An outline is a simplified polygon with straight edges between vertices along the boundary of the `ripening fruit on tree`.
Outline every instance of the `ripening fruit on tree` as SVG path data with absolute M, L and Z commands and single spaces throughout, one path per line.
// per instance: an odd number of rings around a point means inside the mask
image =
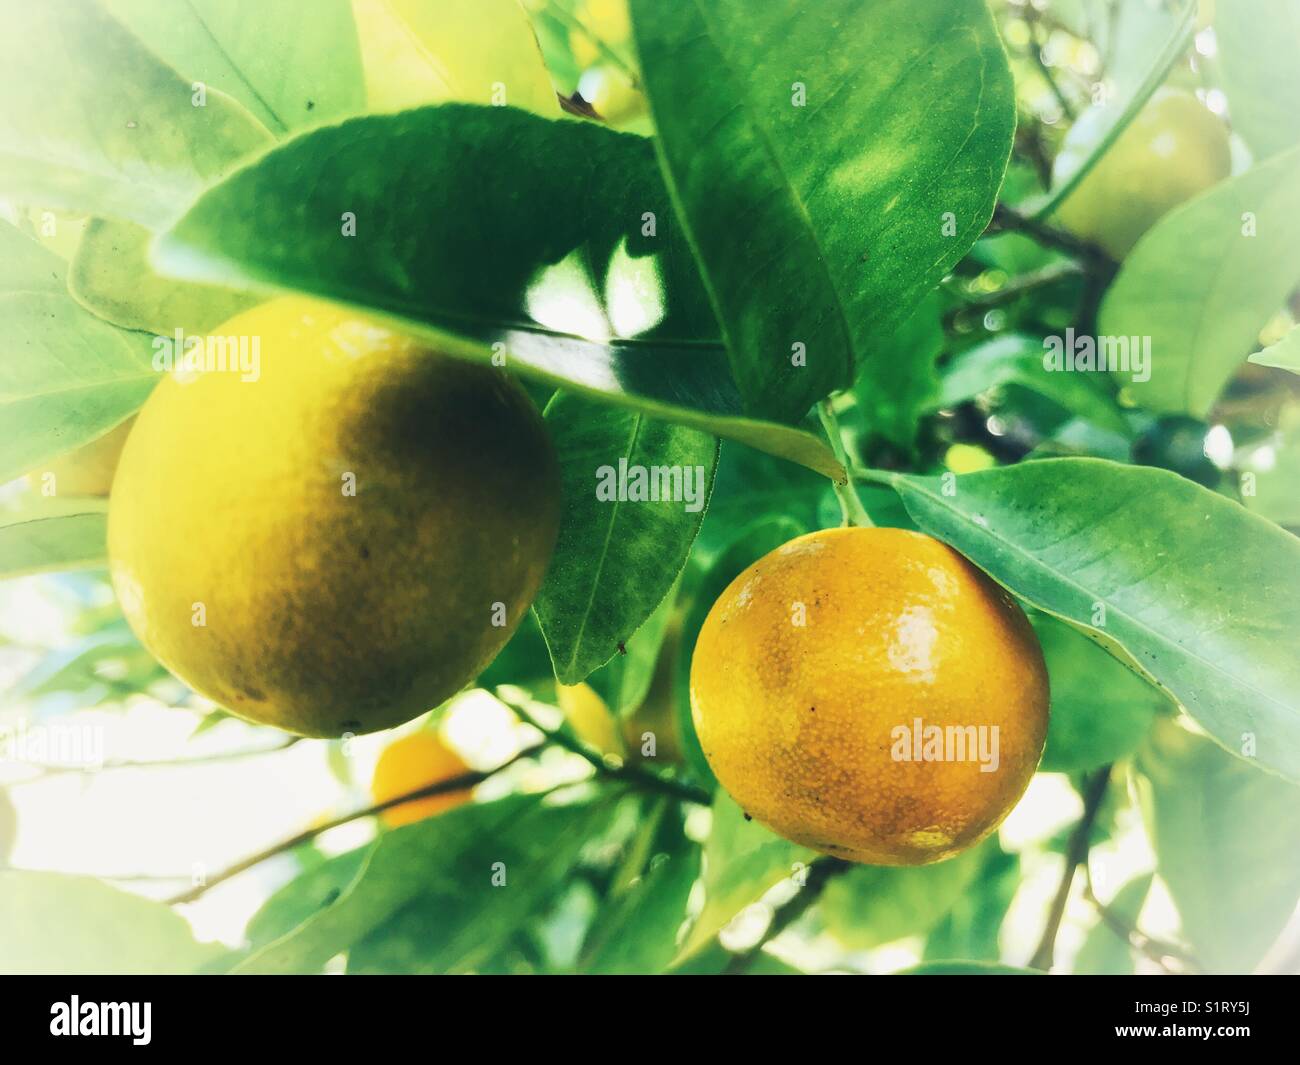
M 333 736 L 391 728 L 441 703 L 473 679 L 506 643 L 536 594 L 553 550 L 559 519 L 558 471 L 542 418 L 518 383 L 498 370 L 447 357 L 406 336 L 328 304 L 287 297 L 266 303 L 230 320 L 214 334 L 260 342 L 258 373 L 175 371 L 161 382 L 143 408 L 122 455 L 110 503 L 109 550 L 113 586 L 133 630 L 160 661 L 193 688 L 241 717 L 304 735 Z
M 1002 589 L 949 547 L 925 535 L 901 529 L 829 529 L 796 538 L 755 562 L 723 592 L 706 618 L 694 652 L 690 681 L 692 714 L 703 752 L 720 783 L 748 814 L 791 841 L 849 860 L 882 865 L 916 865 L 951 857 L 990 834 L 1021 797 L 1041 758 L 1048 725 L 1048 678 L 1040 646 L 1022 610 Z
M 1055 213 L 1055 220 L 1079 236 L 1097 243 L 1116 259 L 1123 259 L 1144 233 L 1168 211 L 1227 177 L 1231 169 L 1230 144 L 1224 124 L 1191 93 L 1162 87 L 1158 91 Z M 1066 183 L 1091 154 L 1117 116 L 1117 108 L 1108 105 L 1092 107 L 1079 118 L 1067 134 L 1053 167 L 1054 185 Z
M 446 745 L 436 733 L 427 729 L 400 737 L 384 748 L 376 762 L 371 785 L 371 794 L 375 803 L 382 803 L 417 790 L 467 775 L 472 771 L 456 752 Z M 380 812 L 380 818 L 390 828 L 412 823 L 468 802 L 471 796 L 471 788 L 465 788 L 402 803 Z
M 586 682 L 573 685 L 558 685 L 557 692 L 558 704 L 574 733 L 583 743 L 605 754 L 621 755 L 624 750 L 615 720 L 603 698 Z
M 47 484 L 53 489 L 52 494 L 59 497 L 82 496 L 108 496 L 110 491 L 119 459 L 134 421 L 130 419 L 85 445 L 27 474 L 29 486 L 39 492 L 44 492 Z M 47 482 L 46 475 L 52 475 L 52 479 Z

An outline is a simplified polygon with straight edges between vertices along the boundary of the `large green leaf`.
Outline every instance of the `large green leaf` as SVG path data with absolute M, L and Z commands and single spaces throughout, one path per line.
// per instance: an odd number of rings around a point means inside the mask
M 1035 614 L 1032 619 L 1049 670 L 1051 701 L 1048 735 L 1040 770 L 1074 773 L 1091 771 L 1132 753 L 1142 742 L 1161 706 L 1168 701 L 1158 690 L 1074 628 L 1047 615 Z
M 106 557 L 107 500 L 46 498 L 37 496 L 18 508 L 0 510 L 0 579 L 42 572 L 86 567 L 102 563 Z
M 1226 749 L 1295 779 L 1300 777 L 1300 666 L 1292 645 L 1300 626 L 1300 540 L 1231 501 L 1167 471 L 1083 458 L 1032 461 L 952 479 L 893 475 L 889 478 L 920 527 L 959 550 L 1010 590 L 1033 605 L 1094 633 L 1109 651 L 1126 654 L 1179 701 Z
M 228 93 L 277 136 L 362 110 L 366 101 L 360 55 L 350 0 L 312 0 L 309 15 L 299 0 L 185 0 L 101 0 L 111 13 L 162 59 L 190 82 L 200 82 Z
M 559 681 L 575 684 L 610 659 L 660 604 L 679 575 L 704 516 L 718 452 L 717 439 L 695 430 L 663 422 L 645 415 L 560 394 L 547 406 L 546 421 L 559 458 L 564 506 L 558 542 L 545 581 L 534 606 L 548 644 Z
M 1171 211 L 1144 236 L 1126 260 L 1102 306 L 1099 329 L 1104 336 L 1151 339 L 1150 380 L 1141 382 L 1121 377 L 1139 403 L 1157 411 L 1186 412 L 1204 418 L 1227 381 L 1254 350 L 1259 333 L 1300 281 L 1300 146 L 1280 154 Z
M 1196 960 L 1210 972 L 1248 972 L 1257 964 L 1294 911 L 1300 896 L 1300 789 L 1225 755 L 1218 747 L 1170 722 L 1161 722 L 1137 762 L 1139 796 L 1157 857 L 1157 872 L 1168 887 L 1181 916 L 1183 934 L 1192 947 Z
M 843 945 L 853 950 L 868 949 L 908 936 L 923 934 L 940 921 L 954 904 L 973 884 L 984 865 L 986 851 L 998 849 L 995 840 L 982 847 L 972 849 L 950 861 L 915 867 L 888 867 L 857 865 L 828 882 L 817 905 L 817 912 L 826 929 Z
M 890 332 L 872 338 L 868 349 L 877 356 L 865 361 L 853 389 L 868 429 L 908 452 L 914 448 L 921 414 L 935 398 L 940 383 L 934 365 L 944 346 L 943 313 L 946 299 L 938 289 L 924 298 L 913 314 Z
M 0 872 L 0 913 L 4 914 L 4 933 L 0 938 L 0 973 L 27 975 L 114 974 L 191 974 L 226 954 L 221 945 L 196 943 L 185 920 L 164 904 L 125 892 L 95 879 L 62 874 L 12 870 Z
M 1217 5 L 1214 25 L 1222 74 L 1234 128 L 1241 134 L 1259 158 L 1266 157 L 1300 142 L 1300 58 L 1300 9 L 1293 0 L 1228 0 Z
M 510 368 L 576 393 L 746 442 L 834 475 L 839 469 L 826 445 L 807 431 L 745 416 L 693 260 L 677 226 L 648 141 L 585 122 L 547 120 L 510 108 L 450 104 L 358 119 L 304 134 L 207 191 L 155 249 L 155 261 L 175 276 L 210 283 L 315 294 L 392 318 L 454 355 L 485 361 L 498 353 Z M 356 218 L 356 236 L 343 236 L 344 216 Z
M 492 802 L 459 807 L 433 818 L 388 832 L 380 840 L 353 881 L 339 897 L 291 931 L 256 951 L 236 971 L 259 973 L 314 972 L 339 952 L 348 951 L 351 971 L 451 972 L 471 970 L 491 956 L 513 932 L 518 922 L 536 911 L 565 881 L 578 854 L 591 835 L 608 822 L 612 804 L 598 801 L 561 805 L 548 804 L 542 796 L 514 796 Z
M 704 848 L 704 906 L 696 918 L 677 957 L 678 964 L 708 946 L 728 922 L 747 906 L 756 902 L 777 883 L 796 874 L 817 856 L 813 851 L 781 838 L 751 819 L 723 790 L 718 789 L 712 808 L 712 827 Z
M 996 961 L 1000 956 L 999 932 L 1020 882 L 1020 863 L 1018 854 L 1004 852 L 991 844 L 985 849 L 985 862 L 975 880 L 928 935 L 923 957 L 925 961 L 959 958 L 980 961 Z
M 702 266 L 739 384 L 753 410 L 781 419 L 797 418 L 826 393 L 851 382 L 856 361 L 896 356 L 871 349 L 872 339 L 890 334 L 985 230 L 1008 162 L 1015 119 L 1014 90 L 1006 58 L 983 0 L 833 0 L 758 4 L 745 0 L 694 0 L 679 4 L 632 0 L 631 7 L 644 84 L 658 129 L 661 164 Z M 791 356 L 801 344 L 806 366 Z
M 6 430 L 0 437 L 0 484 L 99 436 L 121 422 L 142 404 L 160 376 L 152 369 L 151 337 L 114 328 L 81 308 L 60 283 L 66 266 L 59 258 L 6 223 L 0 224 L 0 312 L 0 415 Z
M 127 219 L 147 226 L 167 220 L 233 160 L 269 143 L 265 130 L 243 108 L 219 92 L 210 91 L 204 106 L 194 106 L 191 82 L 160 61 L 156 55 L 93 0 L 62 0 L 52 3 L 0 0 L 0 96 L 6 103 L 0 114 L 0 194 L 20 201 Z

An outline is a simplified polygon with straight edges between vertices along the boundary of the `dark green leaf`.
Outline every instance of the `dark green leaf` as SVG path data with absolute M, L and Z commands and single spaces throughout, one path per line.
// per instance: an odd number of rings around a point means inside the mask
M 988 845 L 985 855 L 985 863 L 976 880 L 928 935 L 924 955 L 926 961 L 957 957 L 982 961 L 996 961 L 1000 956 L 999 933 L 1020 881 L 1020 864 L 1018 855 L 1003 852 L 999 847 Z
M 784 421 L 802 416 L 814 401 L 852 381 L 855 361 L 892 356 L 869 348 L 871 338 L 889 335 L 984 231 L 1006 168 L 1015 120 L 1014 93 L 1006 58 L 983 0 L 820 0 L 815 4 L 759 4 L 738 0 L 668 5 L 651 0 L 633 0 L 631 7 L 643 78 L 657 126 L 661 162 L 703 268 L 736 376 L 751 409 Z M 806 366 L 794 361 L 801 344 Z
M 609 660 L 662 602 L 681 571 L 704 516 L 718 452 L 718 440 L 703 433 L 615 407 L 596 404 L 562 393 L 547 406 L 546 421 L 559 458 L 564 506 L 556 550 L 534 608 L 551 653 L 558 680 L 573 685 Z
M 825 444 L 804 430 L 745 417 L 689 250 L 677 228 L 648 140 L 573 121 L 550 121 L 512 109 L 450 104 L 383 116 L 368 116 L 304 134 L 208 191 L 155 249 L 155 260 L 174 276 L 221 285 L 307 292 L 387 316 L 455 356 L 497 362 L 571 392 L 745 442 L 835 476 L 838 467 Z M 356 218 L 356 237 L 342 236 L 345 214 Z

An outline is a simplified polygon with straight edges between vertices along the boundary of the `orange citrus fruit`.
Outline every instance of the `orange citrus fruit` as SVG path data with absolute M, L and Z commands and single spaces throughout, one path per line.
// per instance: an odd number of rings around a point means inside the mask
M 122 454 L 111 496 L 108 539 L 112 580 L 125 615 L 148 650 L 191 687 L 241 717 L 313 737 L 377 731 L 412 719 L 458 692 L 490 662 L 513 634 L 539 588 L 556 540 L 560 503 L 557 461 L 542 419 L 520 384 L 499 370 L 440 354 L 418 341 L 331 304 L 286 297 L 245 312 L 214 331 L 230 351 L 237 340 L 248 357 L 180 366 L 161 381 L 143 408 Z
M 376 764 L 370 790 L 375 803 L 381 803 L 419 789 L 463 776 L 472 772 L 465 762 L 432 731 L 424 730 L 398 738 L 384 748 Z M 445 811 L 469 801 L 472 789 L 467 788 L 410 801 L 388 808 L 380 813 L 381 820 L 390 828 L 405 825 Z
M 1048 679 L 1041 650 L 1026 617 L 1009 595 L 951 548 L 924 534 L 890 528 L 839 528 L 800 536 L 758 560 L 725 589 L 705 620 L 694 652 L 690 682 L 693 719 L 704 754 L 721 784 L 747 813 L 782 836 L 830 855 L 871 864 L 914 865 L 949 857 L 987 837 L 1022 795 L 1042 755 L 1048 720 Z

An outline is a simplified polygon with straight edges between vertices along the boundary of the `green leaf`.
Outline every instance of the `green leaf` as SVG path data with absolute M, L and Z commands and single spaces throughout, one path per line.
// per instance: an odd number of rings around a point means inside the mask
M 1135 969 L 1133 952 L 1128 940 L 1104 920 L 1099 920 L 1087 936 L 1074 960 L 1073 973 L 1094 975 L 1131 975 Z M 1131 927 L 1136 926 L 1138 916 L 1147 897 L 1153 878 L 1153 873 L 1136 877 L 1123 886 L 1106 906 L 1108 911 Z
M 577 394 L 745 442 L 837 477 L 842 472 L 824 442 L 802 429 L 756 420 L 743 412 L 691 254 L 677 226 L 648 141 L 587 122 L 549 121 L 514 109 L 450 104 L 380 116 L 368 116 L 302 135 L 207 191 L 154 250 L 154 261 L 174 277 L 223 285 L 310 293 L 389 317 L 452 355 L 485 361 L 501 354 L 509 368 Z M 344 213 L 356 217 L 356 236 L 342 236 Z
M 674 674 L 674 704 L 679 732 L 683 739 L 688 763 L 702 779 L 712 781 L 713 775 L 700 747 L 691 715 L 689 687 L 693 649 L 704 622 L 718 597 L 744 569 L 771 551 L 810 529 L 796 518 L 780 516 L 762 520 L 749 526 L 720 553 L 691 589 L 690 605 L 684 617 L 681 638 L 681 660 Z
M 817 905 L 817 912 L 826 929 L 844 946 L 853 950 L 870 949 L 905 937 L 927 933 L 973 884 L 985 862 L 986 848 L 997 848 L 996 840 L 982 847 L 975 848 L 949 861 L 914 867 L 884 867 L 857 865 L 828 882 Z
M 713 821 L 710 834 L 704 846 L 704 904 L 676 958 L 678 964 L 708 946 L 727 923 L 747 906 L 758 901 L 772 886 L 794 874 L 816 857 L 815 852 L 781 838 L 748 817 L 726 793 L 719 788 L 712 807 Z
M 898 971 L 895 975 L 972 975 L 977 976 L 1000 975 L 1045 975 L 1039 971 L 991 962 L 977 961 L 935 961 L 926 963 L 907 969 Z
M 995 962 L 1000 956 L 999 932 L 1020 882 L 1020 863 L 1018 855 L 1004 852 L 998 847 L 988 844 L 984 864 L 975 880 L 928 935 L 923 958 L 928 961 L 956 958 Z
M 1250 356 L 1248 361 L 1260 365 L 1284 369 L 1300 375 L 1300 326 L 1294 326 L 1276 343 L 1268 346 Z
M 623 652 L 617 653 L 605 664 L 587 677 L 587 681 L 605 702 L 612 714 L 619 717 L 628 714 L 639 706 L 645 698 L 650 687 L 677 598 L 675 592 L 670 591 L 650 616 L 624 644 Z
M 350 972 L 466 972 L 492 956 L 524 918 L 536 912 L 564 883 L 586 839 L 609 821 L 611 803 L 595 801 L 553 806 L 542 796 L 513 796 L 496 801 L 459 807 L 427 820 L 384 833 L 355 878 L 338 899 L 289 932 L 252 954 L 236 971 L 258 973 L 317 972 L 333 955 L 348 950 Z M 504 871 L 505 883 L 494 887 L 494 875 Z
M 335 902 L 354 880 L 373 849 L 371 844 L 316 862 L 270 896 L 250 920 L 244 935 L 254 949 L 259 949 L 289 933 Z
M 1169 722 L 1160 723 L 1137 762 L 1139 796 L 1157 858 L 1157 872 L 1170 891 L 1182 920 L 1182 930 L 1198 962 L 1210 972 L 1248 972 L 1258 963 L 1294 911 L 1300 894 L 1300 822 L 1294 816 L 1300 802 L 1300 789 L 1224 754 L 1217 746 Z
M 652 855 L 638 879 L 605 910 L 597 915 L 592 928 L 593 939 L 584 947 L 583 974 L 644 974 L 660 972 L 672 961 L 676 952 L 676 935 L 685 921 L 689 896 L 699 873 L 701 849 L 678 830 L 668 842 L 668 848 Z
M 1129 429 L 1109 391 L 1084 372 L 1054 372 L 1047 369 L 1044 360 L 1046 348 L 1043 339 L 1009 333 L 978 344 L 958 354 L 944 369 L 938 395 L 931 409 L 951 408 L 972 399 L 993 388 L 1009 385 L 1019 385 L 1056 403 L 1071 413 L 1105 429 L 1128 435 Z
M 1110 337 L 1151 338 L 1150 379 L 1144 383 L 1123 378 L 1138 403 L 1158 412 L 1184 412 L 1205 418 L 1222 389 L 1256 345 L 1259 332 L 1289 296 L 1300 277 L 1300 150 L 1298 146 L 1222 183 L 1167 214 L 1139 242 L 1122 267 L 1101 308 L 1099 332 Z
M 277 136 L 363 110 L 365 90 L 351 0 L 313 0 L 309 16 L 294 0 L 188 0 L 180 6 L 172 0 L 102 0 L 113 16 L 133 32 L 150 50 L 190 82 L 199 82 L 229 94 Z
M 0 937 L 0 973 L 27 975 L 114 974 L 143 974 L 154 975 L 192 973 L 222 957 L 227 952 L 218 944 L 198 944 L 185 920 L 165 905 L 118 889 L 96 879 L 55 873 L 0 870 L 0 911 L 6 915 L 4 936 Z
M 0 275 L 0 394 L 0 415 L 7 429 L 0 437 L 0 484 L 107 432 L 137 410 L 159 378 L 152 368 L 150 337 L 117 329 L 82 309 L 53 278 L 63 276 L 64 262 L 5 222 L 0 222 L 0 263 L 7 263 Z
M 728 0 L 669 5 L 650 0 L 632 0 L 631 9 L 645 87 L 655 119 L 661 164 L 699 258 L 738 381 L 751 410 L 782 420 L 797 418 L 817 399 L 852 382 L 856 362 L 891 356 L 869 349 L 873 338 L 889 335 L 978 238 L 988 223 L 1007 164 L 1015 121 L 1014 90 L 1004 51 L 982 0 L 821 0 L 816 4 L 765 4 Z M 807 365 L 792 364 L 796 344 L 803 344 Z
M 943 295 L 937 290 L 924 298 L 914 313 L 891 332 L 870 338 L 868 350 L 875 356 L 866 360 L 853 389 L 869 429 L 896 445 L 910 451 L 915 445 L 920 413 L 930 407 L 938 389 L 938 376 L 935 371 L 935 362 L 943 349 L 945 341 L 942 318 L 945 302 Z
M 0 96 L 7 102 L 0 114 L 0 194 L 24 202 L 131 220 L 147 226 L 164 222 L 234 160 L 269 143 L 266 132 L 243 108 L 218 92 L 210 91 L 205 106 L 192 105 L 192 84 L 158 59 L 156 55 L 93 0 L 67 0 L 49 4 L 2 0 L 0 18 L 6 30 L 0 38 Z
M 1219 61 L 1234 129 L 1246 140 L 1258 158 L 1267 157 L 1300 142 L 1300 110 L 1293 105 L 1300 97 L 1300 11 L 1292 0 L 1231 0 L 1217 5 L 1214 25 Z
M 1300 540 L 1225 498 L 1166 471 L 1119 465 L 1102 460 L 1067 458 L 1029 462 L 952 479 L 891 475 L 890 480 L 921 529 L 947 542 L 1028 603 L 1093 632 L 1109 652 L 1126 655 L 1173 696 L 1229 751 L 1257 750 L 1258 763 L 1294 779 L 1300 778 L 1300 673 L 1291 643 L 1300 626 Z
M 181 282 L 157 276 L 147 258 L 152 233 L 135 223 L 93 218 L 86 227 L 69 268 L 68 289 L 78 302 L 102 319 L 118 327 L 171 337 L 179 327 L 187 336 L 205 333 L 257 302 L 254 297 L 219 287 Z
M 0 509 L 0 578 L 95 566 L 104 562 L 106 553 L 107 499 L 77 498 L 70 499 L 34 497 L 23 501 L 23 505 L 13 509 Z
M 1162 693 L 1077 630 L 1044 614 L 1034 614 L 1031 618 L 1044 653 L 1050 677 L 1051 699 L 1048 736 L 1040 770 L 1051 772 L 1080 773 L 1100 768 L 1132 753 L 1140 746 L 1159 709 L 1168 703 Z
M 597 405 L 562 393 L 548 405 L 545 419 L 559 459 L 564 507 L 555 553 L 534 608 L 550 650 L 558 680 L 573 685 L 609 660 L 660 604 L 679 575 L 704 516 L 717 457 L 718 442 L 707 434 L 613 407 Z

